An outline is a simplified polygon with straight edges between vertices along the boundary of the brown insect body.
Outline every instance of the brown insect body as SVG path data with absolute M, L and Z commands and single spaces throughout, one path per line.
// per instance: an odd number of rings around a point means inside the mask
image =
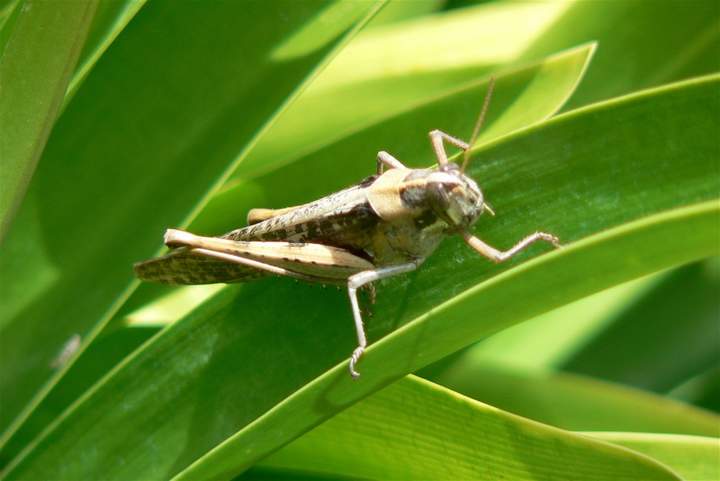
M 292 210 L 283 209 L 282 213 L 254 225 L 227 233 L 223 238 L 238 240 L 286 240 L 290 242 L 317 243 L 345 249 L 370 261 L 377 267 L 412 261 L 422 261 L 431 254 L 443 239 L 454 230 L 471 227 L 483 209 L 482 195 L 474 182 L 459 171 L 456 165 L 450 163 L 446 169 L 391 169 L 378 176 L 370 177 L 358 185 Z M 465 210 L 455 225 L 447 205 L 451 203 L 446 192 L 453 192 L 454 202 L 463 204 Z M 445 175 L 437 176 L 441 171 Z
M 541 240 L 560 246 L 556 236 L 541 232 L 531 234 L 506 251 L 499 251 L 471 234 L 471 229 L 480 215 L 486 210 L 492 213 L 476 183 L 464 174 L 468 151 L 479 130 L 490 96 L 489 92 L 470 144 L 438 130 L 429 133 L 439 166 L 429 169 L 410 169 L 386 152 L 378 152 L 377 173 L 356 185 L 304 205 L 276 210 L 254 208 L 248 215 L 248 226 L 230 232 L 220 237 L 203 237 L 172 229 L 166 232 L 165 243 L 174 250 L 164 256 L 137 263 L 135 269 L 137 276 L 144 280 L 174 284 L 199 284 L 241 282 L 272 274 L 287 276 L 312 282 L 346 284 L 348 289 L 359 345 L 352 354 L 349 365 L 351 375 L 358 377 L 355 367 L 367 344 L 357 297 L 357 289 L 379 280 L 414 270 L 432 253 L 446 236 L 457 233 L 476 251 L 495 262 L 504 261 L 534 242 Z M 467 152 L 462 168 L 448 161 L 443 142 L 447 142 Z
M 367 261 L 377 268 L 410 262 L 422 263 L 453 229 L 443 193 L 454 189 L 457 197 L 463 200 L 471 213 L 461 227 L 470 227 L 482 210 L 482 197 L 474 182 L 461 173 L 456 165 L 449 163 L 448 174 L 435 179 L 438 169 L 392 169 L 366 179 L 357 185 L 304 205 L 282 209 L 277 216 L 270 209 L 262 209 L 262 214 L 266 219 L 223 235 L 221 239 L 250 243 L 243 255 L 259 260 L 272 260 L 275 265 L 283 265 L 283 257 L 269 255 L 273 250 L 278 254 L 290 252 L 294 244 L 319 244 L 344 250 Z M 186 247 L 180 247 L 165 256 L 136 264 L 135 269 L 140 279 L 173 284 L 196 284 L 242 282 L 258 278 L 268 274 L 253 268 L 226 262 L 194 253 Z M 361 263 L 355 266 L 330 272 L 323 266 L 324 272 L 312 272 L 312 260 L 299 261 L 295 252 L 292 257 L 292 269 L 307 264 L 300 272 L 315 277 L 317 282 L 327 282 L 331 279 L 346 281 L 348 275 L 363 270 Z M 252 210 L 248 217 L 258 219 Z M 466 199 L 468 192 L 472 199 Z

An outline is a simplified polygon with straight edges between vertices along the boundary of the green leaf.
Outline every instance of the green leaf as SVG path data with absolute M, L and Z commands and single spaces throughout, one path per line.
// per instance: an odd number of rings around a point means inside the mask
M 438 362 L 443 368 L 453 364 L 452 369 L 461 368 L 460 364 L 469 363 L 474 366 L 487 363 L 504 365 L 518 370 L 531 371 L 553 371 L 571 355 L 588 339 L 605 326 L 610 316 L 615 315 L 628 303 L 646 291 L 667 273 L 663 272 L 618 285 L 543 314 L 485 339 L 463 351 Z
M 68 88 L 64 101 L 64 108 L 69 103 L 90 71 L 118 36 L 131 21 L 137 13 L 145 4 L 147 0 L 103 0 L 99 4 L 88 34 L 88 38 L 80 55 L 77 68 Z
M 600 331 L 565 362 L 563 368 L 570 371 L 658 392 L 664 392 L 699 373 L 718 365 L 719 360 L 720 332 L 717 325 L 720 302 L 717 295 L 720 290 L 720 270 L 712 268 L 705 263 L 697 263 L 678 270 L 665 278 L 651 291 L 626 308 L 611 320 L 605 328 Z M 651 342 L 646 342 L 649 332 L 653 333 Z
M 706 435 L 717 435 L 720 424 L 720 417 L 709 412 L 653 394 L 587 377 L 564 373 L 546 373 L 522 371 L 504 366 L 460 357 L 455 363 L 442 366 L 431 366 L 420 372 L 423 377 L 474 399 L 528 418 L 565 429 L 579 431 L 638 431 Z M 466 352 L 467 357 L 472 357 L 473 352 Z
M 720 412 L 720 366 L 716 366 L 686 381 L 669 392 L 668 395 L 672 397 L 716 412 Z
M 565 8 L 560 2 L 529 3 L 495 3 L 462 10 L 423 17 L 413 21 L 365 31 L 350 43 L 317 78 L 293 105 L 288 108 L 238 168 L 233 177 L 246 179 L 309 155 L 338 140 L 379 123 L 391 117 L 453 92 L 463 86 L 468 87 L 499 68 L 509 69 L 531 41 L 541 33 Z M 537 97 L 534 101 L 553 109 L 545 112 L 548 117 L 561 107 L 557 102 L 556 95 L 566 93 L 559 84 L 545 90 L 549 98 Z M 463 124 L 463 135 L 471 129 L 481 98 L 476 98 L 469 105 L 470 112 Z M 394 2 L 380 14 L 392 14 L 391 9 L 417 8 L 422 2 Z M 558 49 L 532 59 L 533 63 L 564 49 Z M 592 52 L 585 52 L 584 71 Z M 492 108 L 502 110 L 495 99 Z M 524 99 L 523 105 L 530 105 L 531 101 Z M 580 42 L 565 47 L 574 48 Z M 460 113 L 469 108 L 457 108 Z
M 0 254 L 0 277 L 14 280 L 0 297 L 0 363 L 3 367 L 0 390 L 3 400 L 0 425 L 4 429 L 15 419 L 4 441 L 21 423 L 60 374 L 51 366 L 67 341 L 79 336 L 86 342 L 98 332 L 136 285 L 131 267 L 134 262 L 152 255 L 160 247 L 162 231 L 169 225 L 185 225 L 199 205 L 238 163 L 261 133 L 318 67 L 383 2 L 284 1 L 272 2 L 217 2 L 207 5 L 191 2 L 153 2 L 141 9 L 92 70 L 55 127 L 19 217 Z
M 720 25 L 716 0 L 691 0 L 687 2 L 649 2 L 633 0 L 605 1 L 577 1 L 562 2 L 567 8 L 545 32 L 534 41 L 522 55 L 524 59 L 540 58 L 552 52 L 588 41 L 596 41 L 599 46 L 597 55 L 585 81 L 566 109 L 577 107 L 641 89 L 658 86 L 664 83 L 720 71 Z
M 264 437 L 282 424 L 285 434 L 294 426 L 298 434 L 324 417 L 313 407 L 322 399 L 331 411 L 395 379 L 512 323 L 631 278 L 718 252 L 715 236 L 716 202 L 663 215 L 593 236 L 575 247 L 527 264 L 527 270 L 521 268 L 483 284 L 439 308 L 440 300 L 480 281 L 492 268 L 482 272 L 480 259 L 456 245 L 445 245 L 420 271 L 404 279 L 385 283 L 377 308 L 383 317 L 369 322 L 369 339 L 376 339 L 416 315 L 418 320 L 375 344 L 364 362 L 366 388 L 350 387 L 332 373 L 299 392 L 253 425 L 242 431 L 187 472 L 187 477 L 210 477 L 252 460 L 277 446 L 277 438 Z M 512 165 L 511 175 L 496 171 L 483 186 L 494 182 L 504 195 L 487 196 L 496 205 L 510 197 L 502 210 L 507 218 L 502 227 L 513 240 L 543 224 L 554 232 L 553 221 L 580 236 L 589 231 L 599 232 L 615 224 L 665 208 L 717 196 L 719 179 L 712 175 L 719 148 L 713 140 L 698 133 L 717 130 L 717 118 L 709 113 L 717 109 L 717 76 L 651 91 L 556 118 L 536 128 L 498 141 L 494 148 L 479 151 L 483 157 L 496 158 Z M 292 313 L 283 312 L 283 324 L 309 323 L 314 339 L 322 335 L 317 327 L 335 311 L 321 306 L 324 296 L 316 301 L 311 311 L 291 322 Z M 335 328 L 322 326 L 328 333 L 322 345 L 342 359 Z M 306 344 L 281 357 L 289 362 L 314 349 Z M 476 160 L 474 173 L 500 167 L 499 162 L 484 164 Z M 252 322 L 272 323 L 268 317 L 253 310 Z M 239 307 L 251 295 L 257 307 L 259 291 L 236 299 Z M 256 445 L 253 453 L 240 453 L 240 446 Z M 666 179 L 672 179 L 677 189 L 668 192 Z M 639 118 L 653 118 L 652 125 L 634 121 Z M 309 291 L 302 291 L 303 305 L 308 305 Z M 266 327 L 276 336 L 280 325 Z M 267 346 L 263 351 L 263 366 L 267 366 Z M 582 199 L 570 206 L 564 199 Z M 614 208 L 621 198 L 624 210 Z M 697 148 L 691 157 L 687 145 Z M 494 223 L 504 220 L 500 214 Z M 272 371 L 277 378 L 283 372 Z M 474 319 L 484 319 L 481 326 Z
M 0 0 L 0 55 L 2 54 L 13 28 L 12 28 L 19 15 L 21 2 L 20 0 Z
M 15 6 L 12 20 L 0 37 L 0 83 L 2 90 L 0 97 L 0 207 L 0 242 L 2 242 L 20 205 L 56 118 L 68 83 L 84 42 L 97 5 L 97 1 L 65 2 L 58 4 L 46 1 L 25 0 Z
M 386 150 L 412 166 L 427 166 L 436 162 L 426 134 L 435 128 L 469 139 L 487 89 L 487 79 L 483 79 L 429 101 L 422 101 L 410 108 L 343 137 L 336 141 L 304 153 L 283 168 L 230 182 L 208 204 L 189 229 L 199 232 L 218 233 L 234 229 L 240 220 L 238 214 L 253 207 L 292 205 L 306 202 L 309 198 L 327 195 L 329 189 L 339 189 L 367 176 L 374 168 L 376 155 L 379 150 Z M 565 103 L 580 81 L 594 50 L 594 45 L 586 45 L 555 55 L 541 62 L 508 72 L 497 74 L 497 81 L 485 128 L 477 141 L 482 144 L 548 118 Z M 325 179 L 323 183 L 299 184 L 296 180 L 308 175 Z M 338 159 L 343 159 L 342 169 L 338 169 Z
M 500 410 L 413 376 L 408 376 L 356 404 L 262 461 L 259 466 L 280 469 L 296 470 L 369 479 L 466 479 L 535 481 L 556 480 L 652 480 L 679 479 L 660 465 L 643 456 L 593 441 L 588 438 L 538 423 Z
M 714 481 L 720 478 L 720 463 L 718 459 L 720 451 L 720 439 L 707 437 L 636 433 L 596 433 L 585 433 L 594 438 L 629 448 L 663 463 L 682 476 L 685 481 Z
M 365 481 L 354 478 L 336 476 L 326 476 L 315 473 L 309 473 L 294 471 L 283 470 L 261 469 L 253 469 L 239 477 L 235 480 L 250 481 L 338 481 Z
M 278 171 L 273 169 L 254 178 L 236 180 L 227 184 L 199 214 L 189 229 L 210 234 L 228 231 L 244 221 L 246 211 L 259 205 L 290 205 L 305 202 L 308 197 L 326 195 L 329 189 L 339 189 L 366 176 L 377 152 L 373 146 L 382 145 L 399 153 L 416 165 L 426 165 L 435 161 L 431 150 L 427 148 L 427 141 L 409 142 L 403 140 L 407 132 L 426 132 L 440 125 L 449 130 L 471 132 L 480 102 L 486 91 L 486 81 L 482 80 L 427 101 L 420 101 L 410 109 L 385 118 L 375 124 L 295 158 L 292 165 Z M 562 106 L 580 81 L 594 50 L 593 44 L 553 56 L 542 63 L 533 65 L 503 75 L 502 97 L 496 93 L 487 123 L 491 127 L 479 139 L 480 143 L 548 118 Z M 123 316 L 169 290 L 146 285 L 141 287 L 126 304 Z M 305 174 L 311 168 L 318 178 L 324 178 L 325 182 L 301 186 L 292 180 Z M 342 172 L 337 169 L 337 158 L 346 158 Z M 195 288 L 184 288 L 194 298 L 199 290 Z M 301 138 L 307 133 L 308 123 L 305 119 Z M 267 135 L 277 140 L 272 134 L 278 130 L 274 127 Z M 321 123 L 337 123 L 335 117 Z M 515 105 L 514 110 L 508 111 L 507 105 Z M 258 148 L 267 143 L 260 140 Z
M 29 447 L 8 472 L 7 479 L 42 478 L 59 473 L 68 478 L 87 477 L 99 468 L 117 478 L 164 476 L 180 472 L 179 466 L 217 447 L 183 472 L 181 478 L 203 479 L 232 476 L 360 399 L 415 370 L 510 325 L 602 289 L 648 273 L 717 253 L 716 228 L 720 205 L 716 199 L 720 181 L 713 175 L 718 147 L 710 133 L 717 130 L 718 76 L 666 87 L 570 113 L 502 139 L 476 152 L 470 173 L 480 180 L 499 217 L 480 223 L 489 242 L 503 247 L 541 226 L 560 234 L 570 246 L 520 265 L 522 258 L 506 266 L 492 266 L 456 241 L 445 243 L 418 273 L 383 283 L 373 319 L 368 319 L 368 335 L 374 342 L 360 366 L 364 377 L 354 383 L 347 374 L 347 357 L 354 346 L 346 294 L 272 278 L 226 289 L 144 345 L 95 386 Z M 67 458 L 68 449 L 94 453 L 93 457 Z M 123 398 L 122 409 L 116 409 L 119 395 Z
M 555 56 L 543 63 L 525 68 L 498 79 L 504 93 L 496 96 L 496 111 L 491 114 L 489 135 L 501 135 L 509 131 L 546 118 L 559 108 L 576 86 L 592 53 L 592 45 Z M 390 145 L 396 145 L 409 124 L 411 129 L 426 128 L 428 132 L 438 122 L 451 128 L 470 132 L 486 87 L 484 81 L 451 95 L 442 97 L 424 106 L 422 111 L 415 109 L 358 134 L 350 141 L 369 145 L 387 140 Z M 139 344 L 123 342 L 119 343 L 126 351 L 115 349 L 81 359 L 77 367 L 73 367 L 65 374 L 66 379 L 53 388 L 47 399 L 36 408 L 33 416 L 4 451 L 9 458 L 104 374 L 103 367 L 108 370 Z M 215 232 L 232 228 L 239 206 L 253 207 L 254 201 L 239 198 L 247 194 L 242 185 L 229 192 L 234 198 L 223 195 L 228 211 L 218 211 L 212 204 L 201 212 L 199 219 L 208 219 L 220 225 Z M 299 194 L 298 187 L 304 188 L 303 201 L 315 193 L 303 187 L 287 185 L 294 173 L 273 184 L 275 177 L 266 177 L 261 180 L 267 183 L 267 193 L 277 195 L 281 202 L 297 202 L 297 199 L 287 199 L 288 194 Z M 364 177 L 373 161 L 374 153 L 365 157 L 363 150 L 358 150 L 352 160 L 353 168 L 333 175 L 342 184 Z M 306 165 L 319 160 L 331 167 L 338 155 L 347 150 L 347 143 L 333 145 L 320 154 L 307 155 L 301 164 Z M 423 142 L 405 145 L 405 156 L 429 164 L 432 155 L 422 135 Z M 126 313 L 130 306 L 141 302 L 149 292 L 163 291 L 153 286 L 142 286 L 131 298 L 122 311 Z M 328 187 L 326 183 L 314 186 L 318 196 Z M 514 103 L 523 99 L 522 107 L 504 108 Z M 196 224 L 204 221 L 198 220 L 191 229 L 204 230 Z M 128 336 L 139 343 L 143 336 Z M 116 328 L 119 322 L 121 315 L 112 323 Z M 465 108 L 467 115 L 457 114 Z M 177 311 L 173 314 L 179 317 L 183 311 Z
M 402 21 L 406 21 L 413 18 L 423 16 L 439 10 L 444 2 L 444 0 L 416 0 L 411 2 L 403 1 L 391 1 L 367 24 L 366 29 L 374 28 L 380 25 L 389 24 Z

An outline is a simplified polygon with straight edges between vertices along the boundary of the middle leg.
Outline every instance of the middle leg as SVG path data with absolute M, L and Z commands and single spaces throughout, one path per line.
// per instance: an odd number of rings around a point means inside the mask
M 350 299 L 356 330 L 358 341 L 358 347 L 353 351 L 349 364 L 349 369 L 353 378 L 357 378 L 361 375 L 356 371 L 355 367 L 367 346 L 367 342 L 357 296 L 357 290 L 364 285 L 375 281 L 411 271 L 417 268 L 417 262 L 413 262 L 405 264 L 384 267 L 373 270 L 368 270 L 352 275 L 348 280 L 348 292 Z

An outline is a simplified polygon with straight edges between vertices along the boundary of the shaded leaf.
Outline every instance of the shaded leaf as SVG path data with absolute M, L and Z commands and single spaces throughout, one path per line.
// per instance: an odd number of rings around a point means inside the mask
M 716 366 L 684 382 L 670 391 L 668 395 L 674 398 L 679 399 L 716 412 L 720 412 L 720 367 Z
M 506 93 L 499 97 L 498 110 L 491 119 L 491 132 L 500 135 L 510 130 L 542 119 L 558 109 L 576 86 L 592 51 L 592 47 L 585 47 L 553 57 L 544 63 L 521 70 L 500 80 L 501 84 L 507 87 Z M 143 330 L 134 335 L 119 335 L 119 346 L 125 349 L 93 349 L 74 367 L 66 375 L 66 379 L 58 383 L 48 397 L 35 411 L 33 416 L 13 439 L 5 451 L 7 456 L 16 452 L 46 425 L 104 374 L 150 335 L 151 331 Z M 483 82 L 472 88 L 463 90 L 456 95 L 440 99 L 425 108 L 424 121 L 429 131 L 433 123 L 442 120 L 444 124 L 461 125 L 470 132 L 478 103 L 468 101 L 482 98 L 486 87 Z M 417 124 L 419 117 L 416 111 L 412 111 L 396 119 L 392 119 L 379 126 L 361 134 L 360 141 L 369 143 L 378 132 L 383 132 L 384 138 L 397 142 L 400 133 L 407 129 L 408 124 Z M 223 223 L 231 222 L 236 215 L 240 201 L 232 198 L 227 204 L 229 210 L 227 218 L 222 218 L 223 212 L 219 212 L 211 206 L 201 212 L 200 217 Z M 328 171 L 331 177 L 348 178 L 357 171 L 356 179 L 365 175 L 368 163 L 361 150 L 356 152 L 354 160 L 355 170 L 348 169 L 341 173 Z M 123 312 L 147 297 L 145 293 L 153 293 L 159 290 L 156 286 L 144 286 L 126 304 Z M 303 164 L 320 159 L 324 162 L 334 162 L 337 149 L 347 149 L 347 143 L 339 146 L 334 146 L 323 156 L 311 155 Z M 420 156 L 430 159 L 430 150 L 423 141 L 422 145 L 412 144 L 399 144 L 410 148 Z M 268 183 L 268 193 L 299 194 L 297 186 L 294 190 L 272 188 L 273 178 L 262 180 Z M 515 102 L 519 98 L 525 101 L 524 108 L 515 107 L 509 112 L 501 113 L 502 106 Z M 472 109 L 472 115 L 458 117 L 458 109 Z M 235 197 L 246 193 L 244 186 L 232 191 Z M 551 86 L 557 90 L 551 95 L 547 93 Z M 319 184 L 313 187 L 318 190 L 328 187 Z M 307 196 L 313 194 L 306 188 L 302 195 Z M 291 172 L 289 178 L 286 173 L 285 182 L 294 178 Z M 105 340 L 100 345 L 108 345 L 113 341 Z M 526 86 L 532 80 L 532 89 Z M 198 229 L 196 221 L 191 228 Z
M 392 117 L 449 94 L 463 86 L 468 87 L 500 68 L 507 70 L 519 67 L 513 64 L 524 50 L 566 7 L 561 2 L 503 3 L 480 6 L 476 8 L 428 16 L 413 21 L 365 31 L 350 43 L 329 65 L 258 143 L 232 176 L 243 179 L 265 173 L 290 162 L 297 161 L 326 146 Z M 560 108 L 555 95 L 566 93 L 560 84 L 544 90 L 549 98 L 522 99 L 523 105 L 537 104 L 545 108 L 553 107 L 548 116 Z M 482 98 L 477 98 L 466 107 L 456 106 L 455 118 L 460 118 L 463 112 L 468 111 L 468 118 L 463 120 L 463 135 L 468 135 Z M 423 2 L 395 2 L 382 12 L 394 9 L 417 8 Z M 532 59 L 532 64 L 549 55 L 556 54 L 557 50 Z M 503 110 L 496 98 L 493 102 L 493 110 Z M 505 95 L 511 96 L 505 85 Z M 565 48 L 575 48 L 576 43 Z
M 486 191 L 494 192 L 499 213 L 485 237 L 500 246 L 537 227 L 541 218 L 568 240 L 587 237 L 559 251 L 517 266 L 484 267 L 481 259 L 450 241 L 417 274 L 383 283 L 375 317 L 367 323 L 371 341 L 394 329 L 394 323 L 409 323 L 371 346 L 363 362 L 361 381 L 353 382 L 346 373 L 346 359 L 353 346 L 346 294 L 276 278 L 224 289 L 185 318 L 159 334 L 110 373 L 33 445 L 8 474 L 8 479 L 37 478 L 60 469 L 67 478 L 93 471 L 93 464 L 120 477 L 141 473 L 151 458 L 156 473 L 178 458 L 192 459 L 226 439 L 180 475 L 186 479 L 231 477 L 311 428 L 400 377 L 503 328 L 596 291 L 660 269 L 717 253 L 716 225 L 720 204 L 714 201 L 668 210 L 717 196 L 718 179 L 708 174 L 717 158 L 715 141 L 698 132 L 715 128 L 717 119 L 706 112 L 717 107 L 717 77 L 670 86 L 566 115 L 503 139 L 478 152 L 476 157 L 502 159 L 502 163 L 475 161 L 470 173 L 489 172 Z M 65 459 L 65 451 L 93 449 L 94 459 Z M 607 203 L 615 197 L 624 199 L 622 213 Z M 664 178 L 672 178 L 682 188 L 668 192 Z M 122 411 L 108 407 L 116 405 L 119 392 L 124 398 Z M 636 118 L 653 118 L 653 125 L 637 122 Z M 613 142 L 626 136 L 638 143 Z M 588 134 L 599 130 L 606 133 L 602 138 Z M 566 206 L 565 199 L 582 199 Z
M 368 397 L 262 461 L 259 466 L 281 469 L 290 469 L 372 479 L 430 479 L 537 480 L 632 480 L 677 479 L 674 475 L 649 459 L 599 443 L 594 443 L 588 438 L 519 417 L 473 400 L 414 376 L 409 376 Z
M 687 2 L 648 2 L 640 0 L 600 1 L 577 0 L 565 3 L 568 9 L 521 55 L 526 59 L 533 59 L 582 42 L 595 41 L 599 44 L 598 54 L 586 80 L 566 108 L 573 108 L 664 83 L 720 71 L 720 26 L 718 5 L 714 0 L 691 0 Z
M 0 425 L 4 429 L 15 419 L 4 440 L 16 429 L 59 375 L 50 365 L 68 340 L 80 335 L 84 342 L 93 337 L 135 287 L 131 265 L 158 250 L 165 226 L 182 224 L 243 157 L 258 136 L 316 68 L 381 2 L 284 1 L 268 3 L 261 1 L 200 3 L 157 1 L 145 6 L 96 64 L 56 125 L 20 215 L 0 254 L 0 277 L 15 279 L 11 287 L 3 290 L 0 302 L 0 362 L 3 366 L 0 388 L 3 400 Z M 313 30 L 316 21 L 326 27 Z
M 336 141 L 304 153 L 282 169 L 275 169 L 261 175 L 239 179 L 225 185 L 200 213 L 190 228 L 195 231 L 215 234 L 233 229 L 244 220 L 244 214 L 249 208 L 294 205 L 306 202 L 308 198 L 320 197 L 362 179 L 374 171 L 376 155 L 379 150 L 386 150 L 412 167 L 422 167 L 434 164 L 436 160 L 427 137 L 428 132 L 437 128 L 463 138 L 469 138 L 487 90 L 487 77 L 466 86 L 428 101 L 420 101 L 411 108 L 382 120 Z M 479 145 L 547 119 L 565 103 L 580 81 L 594 49 L 594 45 L 586 45 L 552 56 L 541 62 L 519 69 L 497 74 L 497 80 L 485 128 L 478 139 Z M 298 178 L 324 179 L 326 182 L 298 183 Z
M 650 289 L 665 273 L 663 272 L 621 284 L 558 308 L 498 333 L 446 359 L 439 361 L 437 367 L 443 369 L 451 365 L 453 370 L 468 362 L 473 366 L 487 363 L 504 365 L 518 370 L 540 372 L 554 370 L 586 340 L 590 338 L 609 321 L 609 316 L 614 315 L 633 299 Z
M 0 242 L 2 242 L 21 203 L 54 123 L 67 86 L 84 42 L 97 5 L 97 1 L 65 2 L 60 4 L 39 0 L 24 0 L 13 9 L 11 24 L 0 36 L 0 83 L 2 90 L 0 97 L 0 196 Z
M 117 37 L 145 4 L 147 0 L 104 0 L 99 2 L 97 10 L 89 29 L 88 38 L 80 54 L 77 68 L 69 85 L 64 101 L 65 105 L 70 101 L 93 67 Z
M 697 374 L 720 364 L 720 331 L 717 323 L 720 310 L 720 300 L 717 295 L 720 290 L 720 270 L 711 268 L 706 263 L 697 263 L 675 271 L 666 277 L 651 291 L 626 308 L 611 320 L 607 326 L 590 339 L 565 361 L 563 368 L 569 371 L 658 392 L 664 392 Z

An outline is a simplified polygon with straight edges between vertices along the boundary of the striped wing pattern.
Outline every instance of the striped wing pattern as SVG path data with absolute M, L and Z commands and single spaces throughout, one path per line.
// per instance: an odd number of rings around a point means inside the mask
M 252 280 L 269 275 L 262 271 L 238 264 L 215 259 L 199 254 L 191 252 L 185 248 L 178 248 L 164 256 L 137 263 L 134 267 L 136 275 L 142 280 L 170 284 L 185 284 L 189 285 L 204 284 L 242 282 Z
M 225 234 L 220 238 L 236 241 L 285 241 L 301 243 L 317 243 L 344 249 L 362 256 L 362 247 L 370 242 L 369 235 L 378 220 L 368 203 L 363 190 L 364 183 L 370 183 L 374 176 L 357 185 L 302 206 L 277 210 L 277 215 L 271 216 L 262 221 Z M 243 282 L 270 275 L 257 269 L 192 252 L 187 247 L 180 247 L 163 256 L 137 263 L 134 268 L 137 275 L 141 280 L 171 284 L 201 284 Z M 284 267 L 294 270 L 297 266 L 288 265 Z

